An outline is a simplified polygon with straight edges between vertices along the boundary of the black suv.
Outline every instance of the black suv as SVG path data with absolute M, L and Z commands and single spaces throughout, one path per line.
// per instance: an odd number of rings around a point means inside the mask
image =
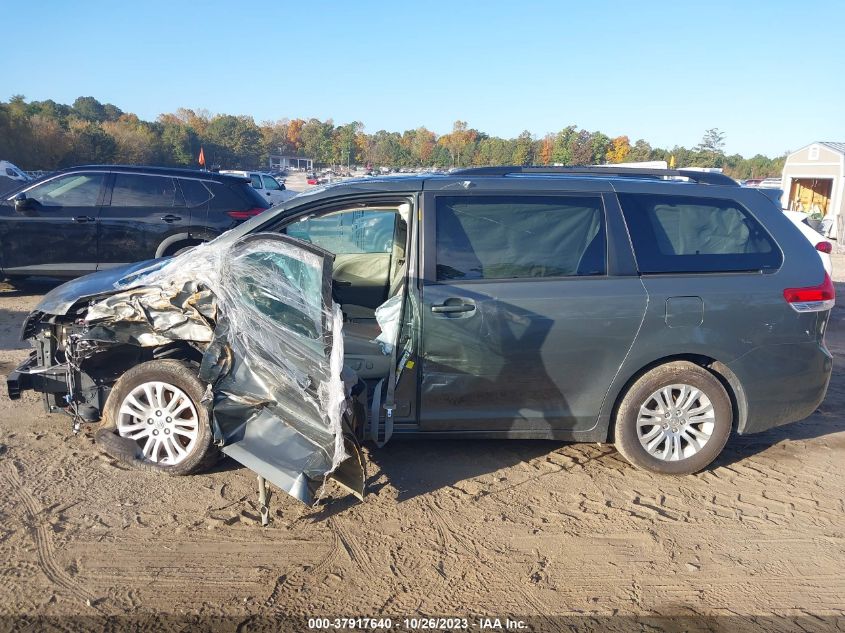
M 72 277 L 140 260 L 171 255 L 201 242 L 210 240 L 243 221 L 265 210 L 269 205 L 250 185 L 247 179 L 202 171 L 172 168 L 129 166 L 82 166 L 63 170 L 7 193 L 0 205 L 0 272 L 11 278 L 32 275 Z

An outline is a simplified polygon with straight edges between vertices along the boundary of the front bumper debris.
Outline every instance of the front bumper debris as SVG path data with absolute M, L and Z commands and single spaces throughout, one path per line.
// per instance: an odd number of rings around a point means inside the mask
M 29 357 L 14 370 L 7 375 L 6 381 L 8 397 L 12 400 L 18 400 L 23 392 L 29 390 L 47 394 L 67 394 L 67 368 L 63 366 L 55 366 L 44 368 L 39 366 L 36 352 L 32 351 Z

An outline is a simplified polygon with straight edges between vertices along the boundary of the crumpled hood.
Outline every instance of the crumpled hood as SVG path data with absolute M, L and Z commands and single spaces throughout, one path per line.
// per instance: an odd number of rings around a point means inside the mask
M 140 271 L 154 270 L 169 260 L 163 258 L 159 258 L 111 268 L 86 275 L 67 282 L 53 289 L 44 295 L 40 303 L 36 306 L 35 311 L 55 315 L 64 315 L 76 303 L 81 300 L 106 294 L 110 294 L 119 291 L 114 285 L 124 277 Z

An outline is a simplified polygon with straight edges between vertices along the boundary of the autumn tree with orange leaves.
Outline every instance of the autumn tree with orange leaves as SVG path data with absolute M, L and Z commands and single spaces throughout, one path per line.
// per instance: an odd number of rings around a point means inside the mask
M 545 165 L 549 165 L 552 161 L 552 156 L 554 148 L 554 135 L 550 134 L 547 134 L 542 141 L 538 155 L 540 164 Z
M 210 113 L 206 110 L 181 108 L 149 122 L 93 97 L 81 97 L 69 105 L 49 100 L 28 102 L 19 94 L 0 102 L 0 156 L 26 169 L 54 169 L 88 163 L 150 164 L 195 166 L 201 146 L 209 164 L 227 168 L 266 168 L 269 154 L 307 156 L 320 165 L 371 165 L 397 168 L 502 165 L 582 165 L 675 159 L 679 167 L 720 167 L 733 178 L 763 177 L 780 174 L 786 157 L 770 158 L 758 155 L 748 159 L 723 153 L 723 134 L 717 129 L 708 130 L 700 147 L 656 148 L 642 138 L 632 144 L 626 135 L 610 138 L 601 132 L 587 130 L 571 125 L 536 138 L 528 129 L 515 138 L 500 138 L 469 127 L 466 121 L 457 120 L 450 132 L 441 136 L 422 126 L 402 132 L 382 130 L 367 133 L 362 123 L 354 122 L 337 125 L 330 119 L 280 119 L 256 124 L 252 117 Z
M 628 137 L 623 135 L 613 138 L 606 153 L 606 158 L 608 163 L 621 163 L 625 161 L 631 150 L 630 142 Z

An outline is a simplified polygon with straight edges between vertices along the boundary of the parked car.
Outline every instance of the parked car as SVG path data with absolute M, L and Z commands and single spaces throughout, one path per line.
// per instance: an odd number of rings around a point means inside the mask
M 832 243 L 823 235 L 811 227 L 808 216 L 804 212 L 788 211 L 782 211 L 798 228 L 804 236 L 816 250 L 822 262 L 826 272 L 830 275 L 832 274 L 832 263 L 830 255 L 833 249 Z
M 822 220 L 811 218 L 807 213 L 791 211 L 783 208 L 783 189 L 762 187 L 755 190 L 769 199 L 793 222 L 817 251 L 827 273 L 832 275 L 832 263 L 830 255 L 833 249 L 833 245 L 820 230 L 823 225 Z
M 707 467 L 720 453 L 731 435 L 756 433 L 809 416 L 824 399 L 833 363 L 823 337 L 835 298 L 833 284 L 812 247 L 782 213 L 758 193 L 718 173 L 647 169 L 511 167 L 466 169 L 445 174 L 356 180 L 311 190 L 178 257 L 95 273 L 52 290 L 26 319 L 22 334 L 34 347 L 31 357 L 6 378 L 11 399 L 30 389 L 44 393 L 49 410 L 69 412 L 77 422 L 104 420 L 96 438 L 105 450 L 129 463 L 174 474 L 197 471 L 216 447 L 301 500 L 310 502 L 327 475 L 360 495 L 364 490 L 362 440 L 382 446 L 392 438 L 534 438 L 612 443 L 631 464 L 658 473 L 687 474 Z
M 319 180 L 316 174 L 312 173 L 308 173 L 307 175 L 306 173 L 306 181 L 308 185 L 315 185 L 319 184 Z
M 6 194 L 0 204 L 0 273 L 11 278 L 39 275 L 71 277 L 146 259 L 171 255 L 213 238 L 266 209 L 269 205 L 249 184 L 246 179 L 194 170 L 135 166 L 81 166 L 60 171 L 37 181 L 29 182 Z
M 765 196 L 771 200 L 775 204 L 780 208 L 784 209 L 782 200 L 783 196 L 783 190 L 778 188 L 762 188 L 758 187 L 757 190 L 760 194 Z
M 33 179 L 12 163 L 4 160 L 0 160 L 0 194 L 19 187 L 21 183 L 28 182 Z
M 765 178 L 760 181 L 757 186 L 763 189 L 781 189 L 783 183 L 781 178 L 777 177 L 768 177 L 770 178 Z
M 248 178 L 253 188 L 268 201 L 270 205 L 274 205 L 294 197 L 297 193 L 286 189 L 284 182 L 280 181 L 272 175 L 268 173 L 236 170 L 221 170 L 220 173 Z
M 7 178 L 21 182 L 27 182 L 32 180 L 27 174 L 12 163 L 10 161 L 0 160 L 0 174 Z

